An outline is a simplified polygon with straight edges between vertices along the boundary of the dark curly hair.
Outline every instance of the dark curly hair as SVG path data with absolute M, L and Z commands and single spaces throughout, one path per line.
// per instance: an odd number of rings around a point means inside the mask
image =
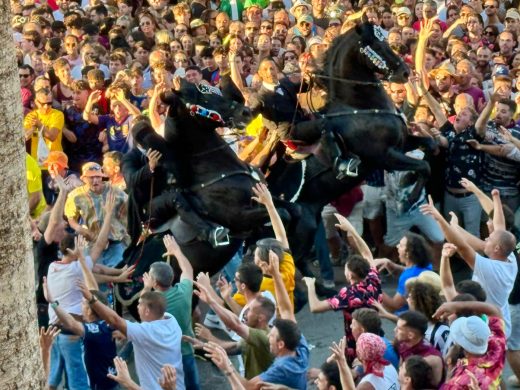
M 432 319 L 433 315 L 443 302 L 440 296 L 438 291 L 432 285 L 422 282 L 416 281 L 411 283 L 407 286 L 409 297 L 413 300 L 414 304 L 414 310 L 418 311 L 424 314 L 428 319 Z
M 416 233 L 408 232 L 404 236 L 407 240 L 406 247 L 406 251 L 408 255 L 409 260 L 414 264 L 420 267 L 425 268 L 432 263 L 433 257 L 433 253 L 430 246 L 424 237 Z

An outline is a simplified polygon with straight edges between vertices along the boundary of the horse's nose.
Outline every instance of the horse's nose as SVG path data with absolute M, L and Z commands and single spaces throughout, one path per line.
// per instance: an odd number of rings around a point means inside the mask
M 403 72 L 403 77 L 407 79 L 408 79 L 409 75 L 409 73 L 410 72 L 407 71 Z

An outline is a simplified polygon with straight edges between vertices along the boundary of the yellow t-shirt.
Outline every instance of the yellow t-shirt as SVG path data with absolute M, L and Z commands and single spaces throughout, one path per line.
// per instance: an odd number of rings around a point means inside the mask
M 291 303 L 294 308 L 294 300 L 295 278 L 295 266 L 293 258 L 290 253 L 284 252 L 283 259 L 279 265 L 280 273 L 285 286 L 287 292 L 288 292 Z M 275 296 L 275 291 L 274 280 L 269 276 L 264 276 L 260 287 L 260 291 L 269 291 Z M 232 298 L 241 306 L 245 306 L 246 302 L 245 298 L 242 294 L 237 292 Z
M 53 142 L 44 137 L 45 142 L 50 151 L 63 151 L 62 146 L 62 133 L 64 125 L 64 115 L 60 110 L 52 109 L 46 114 L 39 113 L 38 110 L 34 110 L 28 113 L 24 119 L 24 128 L 29 131 L 32 127 L 29 125 L 31 118 L 37 117 L 43 125 L 44 125 L 48 128 L 57 128 L 59 131 L 57 137 Z M 37 153 L 38 149 L 38 131 L 34 131 L 31 140 L 31 148 L 30 155 L 38 162 L 38 157 Z
M 42 214 L 46 207 L 45 199 L 43 193 L 42 179 L 41 175 L 41 171 L 37 164 L 36 160 L 26 153 L 26 164 L 27 186 L 28 192 L 29 194 L 39 192 L 41 196 L 39 202 L 37 206 L 31 214 L 31 218 L 38 218 Z

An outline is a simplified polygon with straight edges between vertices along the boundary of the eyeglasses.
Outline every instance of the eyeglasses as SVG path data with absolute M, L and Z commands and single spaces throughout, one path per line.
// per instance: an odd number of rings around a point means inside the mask
M 32 75 L 29 74 L 19 74 L 19 78 L 28 78 Z
M 186 63 L 189 61 L 186 59 L 174 59 L 174 62 L 179 62 Z
M 152 23 L 151 21 L 143 21 L 139 23 L 140 26 L 149 25 L 153 24 Z
M 404 15 L 400 15 L 399 14 L 398 19 L 409 19 L 410 17 L 409 15 L 403 14 Z
M 300 26 L 305 27 L 310 27 L 311 25 L 310 23 L 306 22 L 303 22 L 299 23 Z
M 495 36 L 496 34 L 492 31 L 486 31 L 485 30 L 484 35 L 489 36 Z

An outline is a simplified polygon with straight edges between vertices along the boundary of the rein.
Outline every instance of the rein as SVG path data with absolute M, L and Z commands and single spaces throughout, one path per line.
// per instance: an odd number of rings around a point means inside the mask
M 193 185 L 188 188 L 188 191 L 193 191 L 203 189 L 208 187 L 218 182 L 230 177 L 238 175 L 245 175 L 251 177 L 255 181 L 260 183 L 261 179 L 257 172 L 252 168 L 248 166 L 248 169 L 232 171 L 227 173 L 223 173 L 205 182 L 198 184 Z

